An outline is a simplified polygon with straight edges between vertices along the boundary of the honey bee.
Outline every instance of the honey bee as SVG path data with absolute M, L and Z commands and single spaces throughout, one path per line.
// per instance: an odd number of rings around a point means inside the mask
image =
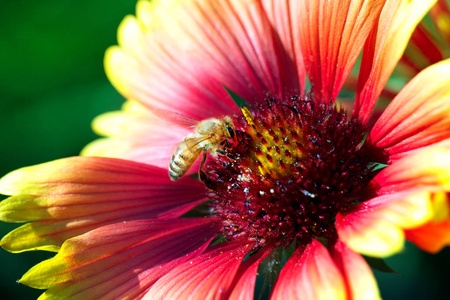
M 206 158 L 207 151 L 211 151 L 214 153 L 220 153 L 225 154 L 221 147 L 222 144 L 235 137 L 234 128 L 234 124 L 232 120 L 228 115 L 220 119 L 216 118 L 207 119 L 199 122 L 184 116 L 178 114 L 177 119 L 184 118 L 186 121 L 191 120 L 195 121 L 194 132 L 188 135 L 183 141 L 179 143 L 171 159 L 169 166 L 169 176 L 172 181 L 175 181 L 185 175 L 203 151 L 203 157 L 200 169 L 201 170 Z

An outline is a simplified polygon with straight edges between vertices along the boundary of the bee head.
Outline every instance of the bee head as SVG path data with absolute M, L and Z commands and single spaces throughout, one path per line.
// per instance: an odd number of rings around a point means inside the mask
M 235 137 L 235 129 L 234 124 L 232 120 L 229 116 L 227 116 L 223 118 L 223 121 L 225 132 L 224 132 L 226 136 L 232 139 L 236 138 Z

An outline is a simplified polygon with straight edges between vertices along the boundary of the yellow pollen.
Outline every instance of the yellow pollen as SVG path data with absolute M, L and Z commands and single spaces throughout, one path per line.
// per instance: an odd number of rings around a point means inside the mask
M 291 166 L 296 162 L 300 163 L 306 152 L 304 136 L 301 130 L 301 126 L 297 120 L 293 120 L 289 118 L 273 118 L 269 119 L 255 118 L 247 108 L 243 107 L 241 109 L 246 122 L 249 125 L 246 131 L 250 136 L 255 148 L 253 156 L 257 162 L 257 168 L 261 175 L 265 176 L 269 175 L 274 178 L 280 178 L 290 173 Z
M 253 126 L 254 126 L 254 118 L 250 111 L 245 107 L 243 106 L 242 105 L 241 110 L 245 118 L 248 125 Z

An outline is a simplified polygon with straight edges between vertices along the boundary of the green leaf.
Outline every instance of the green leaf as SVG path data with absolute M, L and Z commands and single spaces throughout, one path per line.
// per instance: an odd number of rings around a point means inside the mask
M 247 107 L 248 105 L 248 103 L 242 98 L 230 89 L 228 87 L 224 86 L 225 89 L 229 95 L 237 105 L 239 107 L 243 106 Z
M 391 268 L 383 259 L 379 258 L 371 257 L 362 255 L 371 268 L 385 273 L 393 273 L 399 275 L 401 275 L 400 274 Z
M 371 170 L 373 171 L 377 171 L 382 169 L 388 166 L 389 165 L 385 164 L 374 162 L 370 162 L 372 163 L 369 163 L 368 167 L 373 169 Z

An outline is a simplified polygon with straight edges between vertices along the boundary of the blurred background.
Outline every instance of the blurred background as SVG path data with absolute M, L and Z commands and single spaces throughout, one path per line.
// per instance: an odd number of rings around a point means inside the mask
M 108 82 L 103 70 L 103 54 L 108 46 L 116 44 L 116 29 L 125 15 L 134 13 L 136 0 L 111 1 L 107 0 L 64 0 L 60 1 L 46 0 L 17 0 L 13 1 L 1 1 L 0 24 L 0 175 L 21 167 L 78 154 L 84 145 L 96 138 L 90 128 L 91 119 L 103 112 L 120 109 L 123 99 Z M 450 252 L 448 248 L 435 255 L 427 254 L 408 244 L 404 252 L 387 260 L 388 264 L 401 275 L 375 272 L 384 299 L 450 299 Z M 43 292 L 15 283 L 28 269 L 40 261 L 54 256 L 49 252 L 29 252 L 13 254 L 0 249 L 0 299 L 35 299 Z M 19 225 L 0 223 L 0 237 Z
M 19 0 L 15 1 L 1 1 L 0 22 L 0 175 L 21 167 L 78 154 L 84 145 L 96 138 L 90 127 L 91 119 L 105 111 L 120 109 L 123 99 L 110 84 L 104 75 L 103 62 L 103 55 L 108 46 L 116 44 L 116 34 L 118 26 L 125 15 L 134 13 L 136 0 L 111 1 L 107 0 Z M 53 253 L 40 251 L 12 254 L 0 249 L 0 299 L 35 299 L 43 292 L 15 283 L 31 266 L 44 259 L 52 257 Z M 0 237 L 19 225 L 0 223 Z

